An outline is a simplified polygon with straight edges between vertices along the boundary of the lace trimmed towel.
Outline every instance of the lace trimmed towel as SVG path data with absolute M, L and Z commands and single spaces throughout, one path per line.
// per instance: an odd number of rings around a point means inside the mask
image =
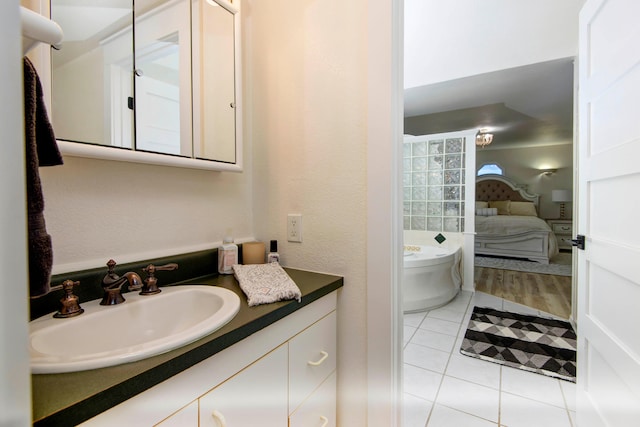
M 234 274 L 241 288 L 248 298 L 248 305 L 251 306 L 270 303 L 283 300 L 295 299 L 300 303 L 301 297 L 301 291 L 295 283 L 278 263 L 267 263 L 269 264 L 233 265 Z

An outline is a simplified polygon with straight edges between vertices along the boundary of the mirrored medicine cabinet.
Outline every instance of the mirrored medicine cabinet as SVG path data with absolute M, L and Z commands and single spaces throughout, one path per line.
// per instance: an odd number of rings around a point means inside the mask
M 56 135 L 63 153 L 77 156 L 215 170 L 242 171 L 242 157 L 240 55 L 240 28 L 238 0 L 94 0 L 50 0 L 51 18 L 62 27 L 64 34 L 62 49 L 51 51 L 51 116 Z

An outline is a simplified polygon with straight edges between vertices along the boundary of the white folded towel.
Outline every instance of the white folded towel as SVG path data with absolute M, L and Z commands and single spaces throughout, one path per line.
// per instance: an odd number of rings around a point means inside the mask
M 248 298 L 248 305 L 251 306 L 270 303 L 283 300 L 295 299 L 300 303 L 301 297 L 301 291 L 295 283 L 278 263 L 267 263 L 269 264 L 233 265 L 234 274 L 241 288 Z

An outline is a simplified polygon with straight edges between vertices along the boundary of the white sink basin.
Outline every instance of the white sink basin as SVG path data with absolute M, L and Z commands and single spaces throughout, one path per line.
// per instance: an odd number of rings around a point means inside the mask
M 162 293 L 143 297 L 134 292 L 124 294 L 126 299 L 124 303 L 112 306 L 99 306 L 100 300 L 81 303 L 84 313 L 75 317 L 63 319 L 53 318 L 51 314 L 30 322 L 30 352 L 32 373 L 57 373 L 79 371 L 117 365 L 142 359 L 172 350 L 197 340 L 220 328 L 234 318 L 240 308 L 240 299 L 235 293 L 225 288 L 202 285 L 186 285 L 162 288 Z

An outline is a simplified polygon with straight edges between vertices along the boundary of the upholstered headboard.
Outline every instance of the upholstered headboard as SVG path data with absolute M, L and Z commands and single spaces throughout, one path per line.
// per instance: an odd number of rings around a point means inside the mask
M 476 180 L 476 201 L 502 201 L 506 200 L 517 201 L 526 201 L 533 202 L 537 209 L 539 201 L 539 195 L 528 193 L 525 189 L 517 187 L 516 183 L 508 178 L 501 175 L 493 175 L 492 174 L 479 176 Z

